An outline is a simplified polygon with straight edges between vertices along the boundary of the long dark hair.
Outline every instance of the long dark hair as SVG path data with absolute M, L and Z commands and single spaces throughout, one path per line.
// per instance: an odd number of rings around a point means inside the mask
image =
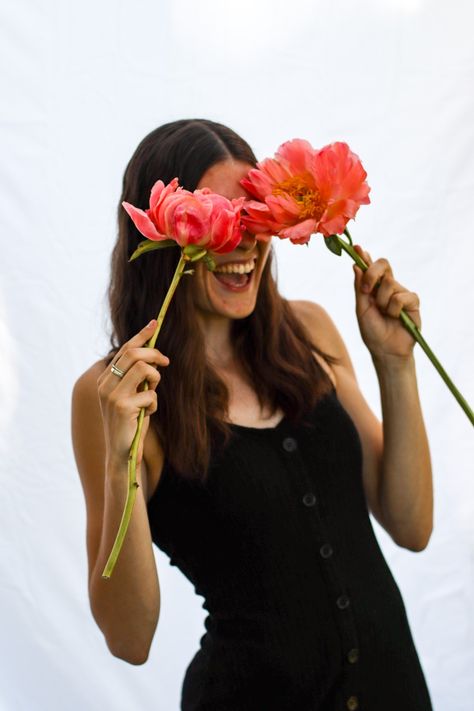
M 193 191 L 208 168 L 230 158 L 252 165 L 256 165 L 256 159 L 249 145 L 232 130 L 218 123 L 202 119 L 174 121 L 157 128 L 141 141 L 125 170 L 118 212 L 118 238 L 111 257 L 111 276 L 108 294 L 112 326 L 111 349 L 106 357 L 109 363 L 118 349 L 158 313 L 179 260 L 178 247 L 154 251 L 130 263 L 129 258 L 143 238 L 121 206 L 123 199 L 142 209 L 147 209 L 152 185 L 160 178 L 166 184 L 177 176 L 182 187 Z M 232 431 L 224 421 L 228 408 L 228 391 L 223 381 L 207 361 L 203 335 L 195 318 L 190 276 L 181 280 L 171 303 L 158 338 L 157 348 L 170 357 L 171 365 L 163 370 L 158 389 L 158 410 L 150 419 L 162 445 L 167 461 L 178 474 L 191 479 L 205 480 L 212 450 L 227 443 Z M 330 362 L 337 360 L 317 348 L 287 302 L 278 292 L 271 268 L 272 256 L 271 251 L 262 274 L 255 310 L 248 317 L 232 321 L 231 335 L 234 351 L 257 395 L 261 406 L 268 404 L 274 413 L 280 407 L 291 421 L 298 422 L 331 387 L 330 379 L 314 358 L 313 350 Z

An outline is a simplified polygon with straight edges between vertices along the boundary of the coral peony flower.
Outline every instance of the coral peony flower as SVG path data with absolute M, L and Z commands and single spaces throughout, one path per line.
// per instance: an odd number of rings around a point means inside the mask
M 216 194 L 206 188 L 192 192 L 180 188 L 176 177 L 166 187 L 160 179 L 154 185 L 151 192 L 149 209 L 144 211 L 126 202 L 121 203 L 130 216 L 138 230 L 151 241 L 173 240 L 182 247 L 193 245 L 218 253 L 231 252 L 241 240 L 241 208 L 246 199 L 242 198 L 231 200 Z
M 367 175 L 357 155 L 352 152 L 346 143 L 336 142 L 316 151 L 306 140 L 295 139 L 282 144 L 273 159 L 268 158 L 258 164 L 240 183 L 256 200 L 247 201 L 245 205 L 246 214 L 241 219 L 246 228 L 261 238 L 277 235 L 299 244 L 307 243 L 312 233 L 321 233 L 326 237 L 343 232 L 348 221 L 354 218 L 361 204 L 367 204 L 371 201 L 368 196 L 370 189 L 366 181 Z
M 367 175 L 359 159 L 344 142 L 335 142 L 317 151 L 305 140 L 295 139 L 282 144 L 272 160 L 268 158 L 258 164 L 240 183 L 256 199 L 247 201 L 244 207 L 247 214 L 242 216 L 242 222 L 257 238 L 266 239 L 274 235 L 285 238 L 296 244 L 308 244 L 312 233 L 322 233 L 325 238 L 325 245 L 338 256 L 345 250 L 363 272 L 369 267 L 354 248 L 347 224 L 349 220 L 355 217 L 360 205 L 370 203 L 369 195 L 370 189 L 366 181 Z M 470 420 L 474 425 L 474 413 L 462 395 L 451 380 L 423 337 L 418 327 L 408 314 L 402 308 L 399 317 L 406 329 L 420 345 L 442 377 Z M 342 237 L 343 232 L 348 241 Z

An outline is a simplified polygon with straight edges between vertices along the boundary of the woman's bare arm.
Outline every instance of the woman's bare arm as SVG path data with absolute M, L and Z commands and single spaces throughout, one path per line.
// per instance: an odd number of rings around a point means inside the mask
M 104 362 L 98 362 L 79 378 L 74 387 L 72 399 L 72 433 L 74 452 L 86 502 L 87 522 L 88 585 L 91 610 L 112 654 L 132 664 L 142 664 L 146 661 L 159 618 L 160 604 L 160 589 L 146 507 L 146 476 L 142 460 L 136 477 L 140 484 L 126 537 L 112 576 L 108 579 L 102 578 L 102 573 L 116 537 L 124 506 L 128 487 L 127 458 L 122 451 L 117 451 L 122 439 L 123 428 L 116 423 L 128 420 L 128 433 L 133 432 L 133 417 L 125 414 L 127 404 L 133 398 L 122 391 L 122 400 L 108 392 L 108 398 L 118 400 L 114 404 L 115 416 L 109 411 L 104 416 L 104 407 L 101 403 L 98 390 L 98 379 L 104 380 Z M 114 380 L 110 380 L 110 384 L 101 387 L 105 390 L 116 387 Z M 144 438 L 150 421 L 148 415 L 144 421 Z M 150 389 L 148 396 L 150 404 L 157 394 Z M 156 372 L 157 380 L 150 385 L 155 388 L 160 376 Z M 114 435 L 117 447 L 109 444 Z M 145 399 L 145 392 L 134 397 Z M 109 443 L 106 442 L 105 430 L 109 433 Z M 151 352 L 148 357 L 157 361 Z M 104 417 L 109 424 L 105 428 Z
M 412 358 L 407 359 L 403 367 L 390 367 L 376 361 L 375 366 L 380 385 L 383 416 L 383 426 L 369 407 L 359 388 L 353 366 L 347 349 L 337 329 L 325 310 L 318 305 L 307 301 L 293 301 L 292 305 L 296 314 L 306 327 L 314 342 L 323 350 L 338 357 L 340 362 L 331 368 L 336 378 L 338 397 L 357 427 L 361 440 L 363 452 L 363 482 L 369 509 L 397 544 L 413 551 L 419 551 L 425 548 L 432 532 L 433 498 L 430 457 L 417 390 L 414 362 Z

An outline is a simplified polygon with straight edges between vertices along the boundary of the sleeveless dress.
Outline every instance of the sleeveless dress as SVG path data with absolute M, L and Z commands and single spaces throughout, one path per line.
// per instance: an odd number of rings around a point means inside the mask
M 285 416 L 276 427 L 262 429 L 233 425 L 231 443 L 212 460 L 207 483 L 189 482 L 175 474 L 166 463 L 157 488 L 147 505 L 153 541 L 193 584 L 197 593 L 203 596 L 207 615 L 200 647 L 187 668 L 182 688 L 181 711 L 432 711 L 429 694 L 412 637 L 400 592 L 378 545 L 368 513 L 361 476 L 362 454 L 358 431 L 332 389 L 297 428 Z

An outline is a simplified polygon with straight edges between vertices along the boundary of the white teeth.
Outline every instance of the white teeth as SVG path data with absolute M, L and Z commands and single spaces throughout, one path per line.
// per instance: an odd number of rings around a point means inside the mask
M 244 264 L 229 264 L 216 267 L 215 272 L 226 273 L 237 273 L 242 274 L 252 272 L 255 266 L 255 260 L 253 259 Z

